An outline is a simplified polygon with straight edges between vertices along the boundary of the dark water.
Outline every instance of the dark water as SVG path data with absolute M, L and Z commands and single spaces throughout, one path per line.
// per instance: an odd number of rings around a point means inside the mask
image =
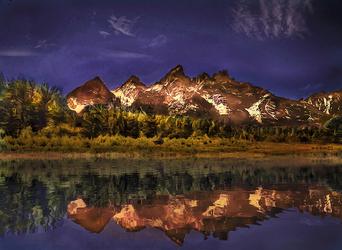
M 55 249 L 210 249 L 342 249 L 342 167 L 340 158 L 318 159 L 308 159 L 279 157 L 255 160 L 231 159 L 135 160 L 131 159 L 107 160 L 23 161 L 0 162 L 0 249 L 42 249 L 46 250 Z

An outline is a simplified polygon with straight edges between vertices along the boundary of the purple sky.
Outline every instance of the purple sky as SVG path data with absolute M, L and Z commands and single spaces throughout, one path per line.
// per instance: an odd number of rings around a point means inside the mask
M 157 81 L 171 68 L 178 64 L 182 64 L 187 74 L 194 76 L 204 71 L 211 73 L 221 69 L 226 69 L 238 80 L 247 81 L 268 89 L 280 96 L 297 98 L 322 90 L 334 90 L 342 88 L 342 11 L 342 1 L 338 0 L 193 0 L 177 1 L 111 0 L 104 1 L 96 0 L 0 0 L 0 69 L 7 78 L 24 77 L 46 82 L 60 87 L 67 92 L 96 75 L 100 75 L 111 89 L 120 85 L 132 74 L 139 76 L 147 84 Z

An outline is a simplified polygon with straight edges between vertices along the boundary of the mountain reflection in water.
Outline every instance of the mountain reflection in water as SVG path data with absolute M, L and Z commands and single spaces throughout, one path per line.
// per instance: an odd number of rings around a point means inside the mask
M 135 232 L 139 233 L 149 229 L 160 230 L 177 245 L 183 245 L 188 239 L 187 235 L 195 231 L 203 235 L 204 239 L 210 238 L 227 240 L 230 232 L 271 220 L 289 210 L 294 209 L 316 216 L 328 216 L 342 222 L 342 171 L 341 158 L 330 160 L 308 160 L 275 158 L 258 160 L 187 159 L 183 160 L 131 160 L 127 159 L 113 160 L 97 159 L 93 160 L 33 161 L 0 161 L 0 233 L 5 239 L 10 236 L 32 235 L 52 232 L 72 221 L 74 225 L 96 235 L 100 235 L 113 223 L 118 225 L 128 233 Z
M 331 215 L 342 220 L 342 193 L 335 192 L 324 186 L 311 186 L 301 185 L 295 188 L 288 186 L 281 186 L 270 189 L 264 189 L 260 187 L 255 190 L 236 189 L 204 192 L 192 192 L 185 195 L 158 195 L 151 200 L 142 200 L 121 205 L 113 204 L 104 208 L 90 207 L 80 198 L 69 203 L 68 208 L 68 215 L 73 221 L 91 232 L 98 233 L 102 231 L 112 219 L 127 231 L 137 231 L 149 227 L 161 229 L 171 240 L 178 244 L 182 244 L 186 235 L 192 230 L 196 230 L 207 236 L 212 235 L 222 240 L 226 240 L 229 232 L 234 230 L 238 227 L 244 227 L 275 216 L 284 209 L 297 208 L 302 212 L 308 212 L 314 215 Z

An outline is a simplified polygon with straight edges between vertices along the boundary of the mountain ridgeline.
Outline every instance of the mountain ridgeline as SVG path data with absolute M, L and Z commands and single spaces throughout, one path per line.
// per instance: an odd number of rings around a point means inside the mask
M 82 112 L 85 107 L 97 104 L 104 104 L 110 107 L 116 106 L 131 111 L 143 111 L 149 114 L 180 115 L 224 121 L 234 125 L 247 124 L 274 125 L 278 126 L 289 125 L 318 125 L 336 115 L 342 115 L 342 90 L 328 93 L 323 92 L 314 94 L 305 99 L 295 100 L 279 97 L 264 89 L 245 82 L 240 82 L 231 77 L 227 71 L 219 71 L 211 76 L 205 73 L 192 78 L 185 74 L 182 66 L 178 65 L 158 81 L 148 87 L 136 76 L 132 76 L 121 86 L 111 91 L 106 86 L 102 80 L 98 77 L 88 81 L 68 94 L 67 99 L 68 107 L 78 113 Z

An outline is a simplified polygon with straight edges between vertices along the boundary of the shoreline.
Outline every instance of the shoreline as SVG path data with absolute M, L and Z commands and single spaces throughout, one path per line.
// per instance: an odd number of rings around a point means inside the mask
M 110 148 L 106 149 L 102 152 L 96 152 L 86 151 L 82 152 L 72 151 L 67 152 L 59 151 L 39 151 L 35 150 L 11 151 L 0 151 L 0 160 L 36 160 L 41 159 L 48 160 L 94 158 L 116 159 L 125 158 L 141 159 L 148 158 L 158 159 L 159 158 L 165 159 L 188 158 L 260 158 L 270 156 L 304 156 L 308 157 L 315 156 L 315 157 L 334 156 L 342 157 L 342 145 L 336 144 L 299 144 L 277 143 L 251 143 L 240 148 L 235 145 L 230 148 L 225 146 L 221 149 L 217 147 L 195 148 L 177 149 L 164 147 L 162 146 L 158 151 L 158 147 L 148 148 L 127 148 L 124 151 L 123 148 L 112 150 Z

